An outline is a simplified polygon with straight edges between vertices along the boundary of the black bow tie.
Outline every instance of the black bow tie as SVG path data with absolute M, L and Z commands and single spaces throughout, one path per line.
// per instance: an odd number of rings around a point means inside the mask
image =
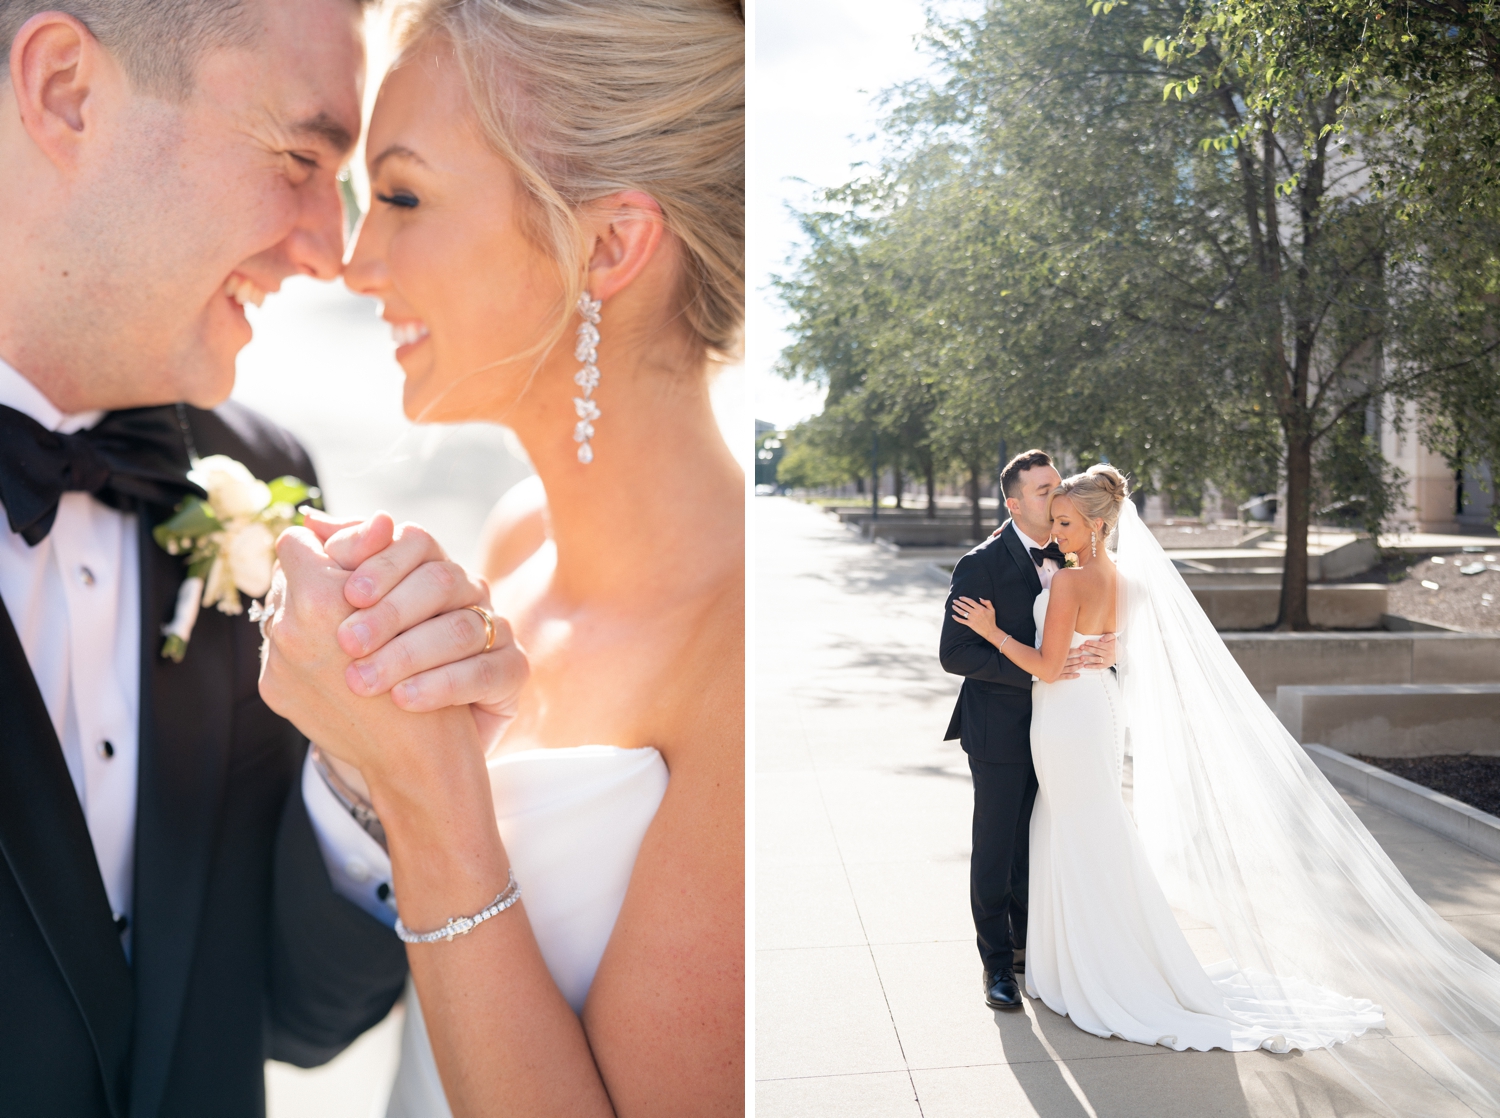
M 46 537 L 54 522 L 62 493 L 73 491 L 88 492 L 111 507 L 132 512 L 144 505 L 173 506 L 186 494 L 206 495 L 186 477 L 190 464 L 184 435 L 173 407 L 140 408 L 108 413 L 96 427 L 74 434 L 55 433 L 20 411 L 0 405 L 0 493 L 11 529 L 34 547 Z
M 1029 552 L 1037 567 L 1041 567 L 1044 561 L 1049 559 L 1055 561 L 1060 567 L 1066 565 L 1066 557 L 1060 550 L 1055 541 L 1049 541 L 1045 548 L 1029 548 Z

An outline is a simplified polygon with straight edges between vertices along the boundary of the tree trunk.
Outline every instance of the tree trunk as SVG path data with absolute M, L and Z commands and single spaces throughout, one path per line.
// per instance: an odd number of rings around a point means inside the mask
M 936 498 L 935 467 L 932 459 L 929 455 L 923 462 L 927 500 L 926 519 L 936 519 Z
M 1278 631 L 1298 631 L 1311 629 L 1308 611 L 1308 539 L 1310 516 L 1312 469 L 1312 440 L 1304 435 L 1288 439 L 1286 521 L 1286 546 L 1280 612 L 1277 627 Z
M 977 462 L 970 463 L 970 471 L 969 488 L 971 503 L 971 536 L 976 542 L 983 539 L 983 532 L 981 523 L 980 488 L 980 468 Z
M 900 510 L 902 506 L 905 479 L 902 470 L 897 466 L 893 466 L 893 483 L 896 509 Z

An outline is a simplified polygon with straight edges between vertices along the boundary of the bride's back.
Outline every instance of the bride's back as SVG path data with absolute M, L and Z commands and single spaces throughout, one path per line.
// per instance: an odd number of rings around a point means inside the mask
M 1083 566 L 1066 572 L 1066 577 L 1074 580 L 1079 606 L 1075 632 L 1089 636 L 1095 636 L 1115 633 L 1117 628 L 1118 572 L 1102 549 L 1099 557 Z

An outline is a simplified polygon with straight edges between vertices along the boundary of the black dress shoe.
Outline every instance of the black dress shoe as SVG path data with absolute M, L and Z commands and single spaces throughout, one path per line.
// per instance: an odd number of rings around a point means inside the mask
M 993 974 L 986 972 L 984 976 L 985 994 L 985 1002 L 991 1009 L 1018 1009 L 1023 1005 L 1021 992 L 1012 969 L 1007 968 Z

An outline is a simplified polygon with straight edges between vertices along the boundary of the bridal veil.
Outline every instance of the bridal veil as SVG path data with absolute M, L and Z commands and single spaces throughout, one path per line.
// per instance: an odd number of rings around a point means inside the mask
M 1417 896 L 1390 858 L 1253 688 L 1155 537 L 1126 500 L 1118 527 L 1120 614 L 1118 664 L 1134 771 L 1134 813 L 1149 859 L 1172 905 L 1214 926 L 1252 1001 L 1277 1007 L 1277 1016 L 1326 1033 L 1319 999 L 1304 997 L 1308 984 L 1377 1003 L 1385 1013 L 1385 1027 L 1329 1049 L 1360 1092 L 1391 1115 L 1475 1113 L 1500 1117 L 1500 966 L 1462 936 Z

